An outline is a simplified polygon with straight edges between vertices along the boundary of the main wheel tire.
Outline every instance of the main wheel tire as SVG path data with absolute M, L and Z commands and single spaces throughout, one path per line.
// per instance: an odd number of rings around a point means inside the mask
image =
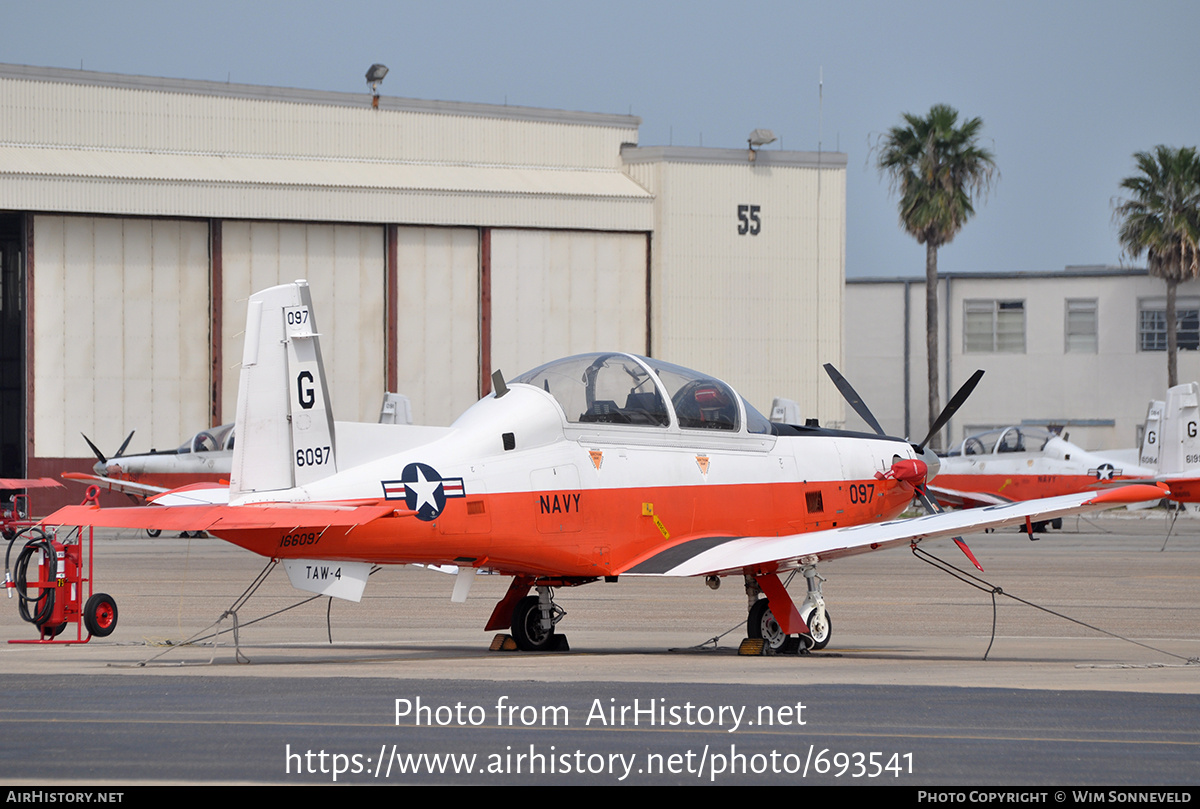
M 530 595 L 519 601 L 513 612 L 511 628 L 513 638 L 520 650 L 527 651 L 546 651 L 553 648 L 556 641 L 556 632 L 552 626 L 548 631 L 542 626 L 539 596 Z
M 97 593 L 90 597 L 86 603 L 83 612 L 84 624 L 89 633 L 95 637 L 106 637 L 114 631 L 117 624 L 118 614 L 117 605 L 112 597 L 103 593 Z
M 760 598 L 749 610 L 747 622 L 747 637 L 754 639 L 763 639 L 772 650 L 777 650 L 783 645 L 787 637 L 781 628 L 771 612 L 768 599 Z
M 822 650 L 827 646 L 832 634 L 832 620 L 827 608 L 824 613 L 824 621 L 815 626 L 812 620 L 816 611 L 815 607 L 803 616 L 803 620 L 810 630 L 810 634 L 806 638 L 806 643 L 809 643 L 808 648 L 814 650 Z

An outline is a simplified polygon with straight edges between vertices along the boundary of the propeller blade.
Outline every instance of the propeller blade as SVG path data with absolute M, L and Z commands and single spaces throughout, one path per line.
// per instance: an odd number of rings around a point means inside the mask
M 122 457 L 123 454 L 133 436 L 135 431 L 131 430 L 131 431 L 114 456 L 114 458 Z
M 983 568 L 964 541 L 959 536 L 952 539 L 973 564 L 980 572 L 985 572 Z
M 984 374 L 984 370 L 977 370 L 972 376 L 956 393 L 937 418 L 926 437 L 918 446 L 922 452 L 931 439 L 938 433 L 953 416 L 971 394 Z
M 81 433 L 85 441 L 102 464 L 103 463 L 107 463 L 107 459 L 103 454 L 96 446 L 86 435 Z
M 840 393 L 856 413 L 879 435 L 887 435 L 861 398 L 846 379 L 831 364 L 826 363 L 823 367 Z

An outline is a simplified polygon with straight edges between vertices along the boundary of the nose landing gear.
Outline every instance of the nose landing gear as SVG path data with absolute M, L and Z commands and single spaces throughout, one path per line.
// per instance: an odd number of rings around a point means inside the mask
M 821 578 L 813 564 L 800 569 L 806 580 L 808 590 L 806 598 L 798 610 L 784 586 L 775 574 L 763 576 L 746 576 L 746 588 L 749 604 L 747 623 L 747 638 L 738 653 L 745 654 L 785 654 L 824 649 L 828 645 L 832 632 L 832 621 L 821 592 Z M 789 618 L 783 622 L 778 620 L 774 611 L 776 607 Z

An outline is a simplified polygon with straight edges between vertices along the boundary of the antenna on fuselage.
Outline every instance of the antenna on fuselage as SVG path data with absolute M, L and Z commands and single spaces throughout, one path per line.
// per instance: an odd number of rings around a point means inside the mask
M 492 373 L 492 383 L 495 394 L 495 398 L 500 398 L 506 394 L 509 390 L 507 386 L 501 371 L 498 369 Z

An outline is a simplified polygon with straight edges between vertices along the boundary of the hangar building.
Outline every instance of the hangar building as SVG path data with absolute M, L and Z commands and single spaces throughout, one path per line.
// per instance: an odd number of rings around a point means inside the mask
M 823 423 L 841 423 L 843 405 L 830 384 L 817 385 L 821 362 L 842 360 L 846 154 L 790 151 L 637 146 L 639 117 L 620 115 L 382 97 L 374 110 L 370 95 L 119 75 L 0 64 L 0 477 L 39 476 L 89 468 L 93 460 L 81 433 L 110 453 L 136 428 L 130 451 L 174 447 L 186 435 L 233 419 L 247 295 L 258 289 L 304 276 L 311 284 L 338 419 L 374 421 L 385 389 L 409 395 L 417 423 L 447 424 L 488 389 L 494 368 L 510 377 L 555 357 L 598 349 L 624 349 L 703 369 L 727 380 L 761 410 L 778 394 L 792 397 Z

